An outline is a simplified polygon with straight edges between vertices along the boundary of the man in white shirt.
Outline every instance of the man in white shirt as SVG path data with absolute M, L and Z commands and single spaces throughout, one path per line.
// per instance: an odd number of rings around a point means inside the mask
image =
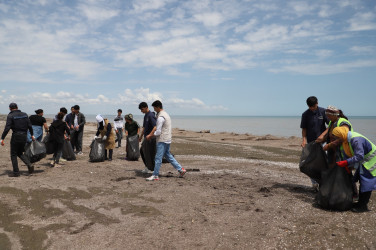
M 150 140 L 154 135 L 156 138 L 157 146 L 157 150 L 155 158 L 155 165 L 154 170 L 152 176 L 145 180 L 149 181 L 159 180 L 159 170 L 161 166 L 163 155 L 179 173 L 179 177 L 183 177 L 185 175 L 186 171 L 176 160 L 170 152 L 170 146 L 172 139 L 172 134 L 171 119 L 169 115 L 163 109 L 163 104 L 158 100 L 152 103 L 155 112 L 157 112 L 157 122 L 151 133 L 145 139 Z
M 118 109 L 118 116 L 115 117 L 114 122 L 114 127 L 116 134 L 117 139 L 114 141 L 118 143 L 118 148 L 121 147 L 121 141 L 123 137 L 123 134 L 124 120 L 122 116 L 122 110 L 120 109 Z

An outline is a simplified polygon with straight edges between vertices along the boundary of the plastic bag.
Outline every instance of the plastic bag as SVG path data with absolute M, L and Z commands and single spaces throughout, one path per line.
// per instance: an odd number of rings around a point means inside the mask
M 33 141 L 26 145 L 25 150 L 25 155 L 27 156 L 31 163 L 33 163 L 39 161 L 45 157 L 46 157 L 46 147 L 44 143 L 42 142 L 37 141 Z
M 45 136 L 44 137 L 42 141 L 45 145 L 46 149 L 46 154 L 53 154 L 54 152 L 54 146 L 52 142 L 51 140 L 50 142 L 50 134 L 48 134 Z
M 347 173 L 346 169 L 338 166 L 325 170 L 322 173 L 321 181 L 319 191 L 317 197 L 317 201 L 319 205 L 323 208 L 343 211 L 348 210 L 352 208 L 353 195 L 352 182 L 352 174 Z
M 127 159 L 132 161 L 136 161 L 138 160 L 140 156 L 139 143 L 139 136 L 137 135 L 133 135 L 135 136 L 128 136 L 127 139 L 127 153 Z
M 104 141 L 101 139 L 96 139 L 94 140 L 93 140 L 90 146 L 91 149 L 89 154 L 90 162 L 103 162 L 105 159 L 105 148 Z
M 62 157 L 68 161 L 71 161 L 76 160 L 76 155 L 75 155 L 72 147 L 70 142 L 66 140 L 64 140 L 64 142 L 62 152 Z
M 312 143 L 309 143 L 303 148 L 300 160 L 300 164 L 299 165 L 300 171 L 304 173 L 317 182 L 320 183 L 321 176 L 321 172 L 324 170 L 328 169 L 327 157 L 320 143 L 310 142 Z
M 140 153 L 145 166 L 151 171 L 153 171 L 155 166 L 156 145 L 156 139 L 154 138 L 149 139 L 151 140 L 144 139 L 142 143 Z

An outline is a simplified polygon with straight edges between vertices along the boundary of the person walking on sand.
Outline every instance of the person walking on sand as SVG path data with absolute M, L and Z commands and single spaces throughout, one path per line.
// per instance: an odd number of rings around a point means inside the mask
M 34 136 L 37 141 L 41 142 L 43 137 L 43 128 L 44 128 L 46 133 L 48 133 L 48 128 L 46 120 L 43 116 L 43 110 L 41 109 L 39 109 L 34 111 L 37 114 L 29 116 L 29 119 L 32 125 Z M 30 132 L 28 132 L 27 135 L 27 142 L 29 143 L 32 141 Z
M 118 115 L 115 117 L 114 122 L 114 128 L 116 133 L 116 137 L 115 144 L 117 141 L 118 145 L 118 148 L 122 147 L 121 146 L 121 141 L 123 137 L 123 134 L 124 120 L 122 116 L 122 110 L 120 109 L 117 110 Z
M 153 129 L 156 125 L 156 120 L 155 113 L 150 111 L 146 102 L 142 102 L 138 105 L 140 110 L 144 115 L 143 125 L 139 140 L 140 142 L 142 141 L 141 147 L 140 154 L 145 166 L 144 170 L 142 170 L 142 173 L 148 173 L 154 170 L 155 161 L 156 147 L 156 141 L 155 137 L 151 137 L 151 139 L 147 140 L 146 139 L 147 135 L 151 134 L 151 133 Z M 141 140 L 144 136 L 144 140 L 143 141 Z
M 58 167 L 59 165 L 59 161 L 62 154 L 63 144 L 64 146 L 64 140 L 66 140 L 69 138 L 65 135 L 65 131 L 69 137 L 70 131 L 66 123 L 63 119 L 65 115 L 62 111 L 57 114 L 57 120 L 53 121 L 51 125 L 50 126 L 50 136 L 49 141 L 53 142 L 54 150 L 53 159 L 51 163 L 50 162 L 51 167 Z
M 163 155 L 179 173 L 179 177 L 183 177 L 185 175 L 186 171 L 176 160 L 170 152 L 170 147 L 172 139 L 172 132 L 171 119 L 167 112 L 163 110 L 163 104 L 158 100 L 152 103 L 155 112 L 157 112 L 157 123 L 150 134 L 146 137 L 149 141 L 154 135 L 156 138 L 157 146 L 157 150 L 155 158 L 155 165 L 153 173 L 149 178 L 146 178 L 147 181 L 154 181 L 159 180 L 159 172 L 162 162 Z
M 27 156 L 24 154 L 27 137 L 27 131 L 29 131 L 32 139 L 34 142 L 35 140 L 33 133 L 32 125 L 26 113 L 19 111 L 16 103 L 10 103 L 9 107 L 10 111 L 8 115 L 5 127 L 1 137 L 1 145 L 4 146 L 4 140 L 8 133 L 11 128 L 12 130 L 12 135 L 10 145 L 10 155 L 12 163 L 13 169 L 13 173 L 8 175 L 11 177 L 19 177 L 20 175 L 17 158 L 18 157 L 27 165 L 29 174 L 32 174 L 34 171 L 34 166 L 30 162 Z
M 84 126 L 86 122 L 85 117 L 80 111 L 80 109 L 79 105 L 75 105 L 74 107 L 73 105 L 74 112 L 74 116 L 72 124 L 73 126 L 73 135 L 71 134 L 72 139 L 74 146 L 75 146 L 77 155 L 82 155 L 82 142 L 83 138 Z
M 99 113 L 96 117 L 96 121 L 98 122 L 98 127 L 97 132 L 94 138 L 95 139 L 99 138 L 99 134 L 101 137 L 105 144 L 105 160 L 112 161 L 113 151 L 115 147 L 115 136 L 112 130 L 112 127 L 107 118 L 104 119 Z M 107 157 L 107 149 L 109 152 L 108 159 Z
M 314 96 L 309 96 L 306 101 L 308 108 L 301 116 L 301 123 L 300 127 L 302 130 L 302 140 L 301 147 L 305 147 L 307 143 L 315 141 L 326 129 L 325 123 L 326 124 L 330 123 L 325 113 L 325 109 L 318 106 L 318 99 Z M 315 180 L 311 178 L 312 187 L 318 192 L 319 184 Z

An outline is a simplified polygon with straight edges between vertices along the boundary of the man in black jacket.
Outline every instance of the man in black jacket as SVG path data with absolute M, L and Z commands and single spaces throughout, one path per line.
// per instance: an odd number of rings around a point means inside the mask
M 19 177 L 20 175 L 18 165 L 17 156 L 27 165 L 29 173 L 33 173 L 34 169 L 29 160 L 24 154 L 27 137 L 27 131 L 29 130 L 32 140 L 35 141 L 33 133 L 32 125 L 26 113 L 19 111 L 16 103 L 11 103 L 9 106 L 10 112 L 7 117 L 7 122 L 1 137 L 1 145 L 4 146 L 4 140 L 10 129 L 12 129 L 12 135 L 10 144 L 11 148 L 10 152 L 13 169 L 13 173 L 8 176 L 13 177 Z
M 72 146 L 75 146 L 72 148 L 76 148 L 76 151 L 77 155 L 82 155 L 82 144 L 83 136 L 84 126 L 86 122 L 85 116 L 80 112 L 80 108 L 79 105 L 74 105 L 76 106 L 73 106 L 74 111 L 74 115 L 71 127 L 72 130 L 73 128 L 73 134 L 71 134 Z

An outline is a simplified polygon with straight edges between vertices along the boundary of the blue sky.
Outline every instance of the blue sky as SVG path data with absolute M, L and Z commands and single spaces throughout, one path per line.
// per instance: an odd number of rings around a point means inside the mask
M 102 1 L 16 0 L 1 0 L 0 5 L 0 113 L 8 113 L 8 103 L 17 102 L 21 110 L 31 113 L 41 107 L 47 114 L 56 113 L 61 106 L 80 105 L 84 114 L 114 114 L 119 107 L 126 113 L 140 114 L 137 104 L 144 100 L 150 104 L 157 99 L 161 100 L 169 114 L 180 115 L 299 115 L 307 108 L 305 102 L 307 97 L 313 95 L 318 97 L 320 106 L 334 105 L 340 108 L 348 115 L 375 115 L 376 75 L 376 1 L 367 0 L 311 1 L 247 0 L 189 1 L 167 0 Z

